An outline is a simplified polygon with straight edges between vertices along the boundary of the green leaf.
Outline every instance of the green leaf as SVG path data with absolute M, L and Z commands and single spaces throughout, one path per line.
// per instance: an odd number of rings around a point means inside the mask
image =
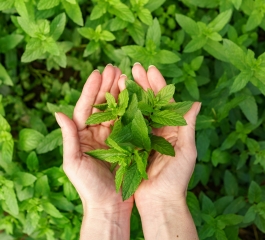
M 132 37 L 136 44 L 140 45 L 138 46 L 143 46 L 145 41 L 145 30 L 142 24 L 139 20 L 136 19 L 133 23 L 128 25 L 128 31 L 131 37 Z
M 113 95 L 108 92 L 106 92 L 105 97 L 107 101 L 107 103 L 109 108 L 116 108 L 117 102 L 116 104 L 116 100 Z
M 47 201 L 43 201 L 42 204 L 43 210 L 48 214 L 55 218 L 63 218 L 63 216 L 59 211 L 54 205 Z
M 38 10 L 42 10 L 54 8 L 55 6 L 59 5 L 60 1 L 61 0 L 41 0 L 39 1 L 37 6 Z
M 15 0 L 15 1 L 14 5 L 17 11 L 21 17 L 27 18 L 29 17 L 27 8 L 25 3 L 24 0 Z
M 191 96 L 196 100 L 198 100 L 200 96 L 199 95 L 199 91 L 198 87 L 197 82 L 193 77 L 187 77 L 184 83 L 186 88 Z
M 179 114 L 175 112 L 168 110 L 162 110 L 164 111 L 154 112 L 154 113 L 151 117 L 151 118 L 153 122 L 161 124 L 165 126 L 182 126 L 187 125 L 187 124 L 184 118 Z
M 35 188 L 34 192 L 35 196 L 39 197 L 42 196 L 47 196 L 45 197 L 49 196 L 50 192 L 50 188 L 47 175 L 42 175 L 44 176 L 39 177 L 36 182 L 35 184 Z
M 136 100 L 136 101 L 138 100 L 139 102 L 143 100 L 144 100 L 145 96 L 145 91 L 134 81 L 130 80 L 126 80 L 125 83 L 127 89 L 130 97 L 131 98 L 135 93 L 137 97 Z
M 171 156 L 175 156 L 175 151 L 172 145 L 164 138 L 160 136 L 151 135 L 151 149 L 153 149 L 159 152 L 159 153 Z
M 86 57 L 90 55 L 100 48 L 100 44 L 99 43 L 94 41 L 95 40 L 93 40 L 89 42 L 89 45 L 88 43 L 84 52 L 83 56 Z
M 193 71 L 195 71 L 199 70 L 202 64 L 204 57 L 205 56 L 199 56 L 195 58 L 191 61 L 191 65 L 190 65 Z
M 186 53 L 188 53 L 196 51 L 200 49 L 205 46 L 205 45 L 207 42 L 207 38 L 204 36 L 197 36 L 195 37 L 185 46 L 184 51 Z
M 56 112 L 61 112 L 68 116 L 70 118 L 72 118 L 73 113 L 74 109 L 74 106 L 70 105 L 58 105 L 60 106 L 47 102 L 47 107 L 50 113 L 54 114 Z
M 107 149 L 109 150 L 101 149 L 96 149 L 98 150 L 94 150 L 87 152 L 87 154 L 95 158 L 112 163 L 118 162 L 120 161 L 124 162 L 128 156 L 128 154 L 119 151 L 115 149 Z
M 146 49 L 140 46 L 136 46 L 132 45 L 133 46 L 127 45 L 129 46 L 124 46 L 120 48 L 130 57 L 134 59 L 138 59 L 138 61 L 143 62 L 147 61 L 146 60 L 146 57 L 150 55 L 149 54 L 146 50 Z
M 245 70 L 249 68 L 248 67 L 245 61 L 246 55 L 242 49 L 237 45 L 231 41 L 226 39 L 223 40 L 224 43 L 224 47 L 227 57 L 228 60 L 237 68 L 242 71 L 247 71 Z
M 31 235 L 37 227 L 38 223 L 39 223 L 40 217 L 39 212 L 38 214 L 37 210 L 35 211 L 28 211 L 24 224 L 23 232 L 29 235 Z
M 37 179 L 35 176 L 29 173 L 25 172 L 19 172 L 15 174 L 15 179 L 14 179 L 17 184 L 20 185 L 24 186 L 24 187 L 32 185 Z
M 36 33 L 38 32 L 38 28 L 36 24 L 28 19 L 27 18 L 17 17 L 17 21 L 21 28 L 30 36 L 34 38 L 35 36 L 36 38 Z
M 55 17 L 51 23 L 50 28 L 50 36 L 56 41 L 57 41 L 63 32 L 66 24 L 66 17 L 65 13 L 61 13 Z
M 214 167 L 218 166 L 218 164 L 222 164 L 229 163 L 230 157 L 230 156 L 228 152 L 224 152 L 219 149 L 215 149 L 212 153 L 212 160 L 211 158 Z
M 150 12 L 152 12 L 160 7 L 166 0 L 151 0 L 153 1 L 147 1 L 149 2 L 145 5 L 145 9 L 146 8 L 150 10 Z
M 144 158 L 143 160 L 136 149 L 134 152 L 134 160 L 136 163 L 138 171 L 142 174 L 141 175 L 144 179 L 148 179 L 148 177 L 146 171 L 146 164 L 144 162 Z
M 129 94 L 127 89 L 123 89 L 125 90 L 121 91 L 118 97 L 118 106 L 119 110 L 118 114 L 119 116 L 123 116 L 125 112 L 128 105 L 129 99 Z
M 255 203 L 259 203 L 261 200 L 262 194 L 262 190 L 258 184 L 254 181 L 251 181 L 251 183 L 248 190 L 248 199 L 251 204 Z
M 122 188 L 122 195 L 123 201 L 127 199 L 134 194 L 136 190 L 140 184 L 142 179 L 142 177 L 140 173 L 137 168 L 137 166 L 135 162 L 133 162 L 131 166 L 130 165 L 124 175 L 124 178 Z
M 1 11 L 12 8 L 13 4 L 14 4 L 15 0 L 2 0 L 0 3 L 0 11 Z
M 111 5 L 111 7 L 109 7 L 108 11 L 113 14 L 125 21 L 133 23 L 135 19 L 133 14 L 129 8 L 129 7 L 124 4 L 120 2 L 116 2 L 115 4 Z
M 44 137 L 42 134 L 37 131 L 32 129 L 24 128 L 19 133 L 19 149 L 24 151 L 29 152 L 33 150 L 38 146 L 39 142 L 41 142 Z
M 196 36 L 200 35 L 200 31 L 198 26 L 196 22 L 190 18 L 180 14 L 176 14 L 176 19 L 178 23 L 184 30 L 187 33 L 191 36 Z
M 160 50 L 157 54 L 157 59 L 158 57 L 157 61 L 160 63 L 165 64 L 170 64 L 180 61 L 180 57 L 174 53 L 170 51 L 166 50 Z
M 54 130 L 43 138 L 39 143 L 36 150 L 38 154 L 42 154 L 53 150 L 57 147 L 62 145 L 63 140 L 62 139 L 62 135 L 60 127 L 59 129 Z
M 109 111 L 105 112 L 98 112 L 93 114 L 87 119 L 86 124 L 97 124 L 108 121 L 116 119 L 117 116 L 115 115 L 113 115 L 112 111 Z
M 260 9 L 255 9 L 251 14 L 246 24 L 246 31 L 250 31 L 252 30 L 261 24 L 262 20 L 264 16 L 264 12 L 259 10 Z
M 65 181 L 67 182 L 64 182 L 63 186 L 63 190 L 64 194 L 69 201 L 72 201 L 78 199 L 78 192 L 77 194 L 76 190 L 70 181 Z
M 0 62 L 0 82 L 1 82 L 6 85 L 13 86 L 13 82 L 8 74 L 6 70 Z M 1 119 L 0 121 L 2 122 Z
M 127 109 L 122 118 L 122 120 L 125 124 L 129 124 L 133 120 L 136 113 L 138 109 L 138 105 L 137 98 L 136 94 L 134 93 L 132 96 Z
M 242 222 L 243 220 L 243 216 L 238 215 L 234 214 L 223 214 L 225 215 L 221 215 L 216 218 L 216 219 L 219 223 L 220 224 L 224 225 L 225 226 L 237 225 L 238 224 Z
M 104 15 L 106 13 L 106 9 L 108 6 L 109 5 L 105 2 L 99 2 L 98 4 L 94 6 L 92 10 L 90 15 L 90 19 L 93 20 L 97 19 Z
M 221 31 L 224 27 L 229 21 L 232 15 L 232 11 L 231 9 L 226 11 L 225 11 L 221 13 L 212 21 L 208 24 L 208 27 L 212 28 L 213 31 L 217 32 Z
M 232 132 L 232 134 L 231 132 L 222 144 L 220 149 L 223 150 L 224 150 L 231 148 L 234 144 L 235 146 L 235 144 L 238 139 L 238 133 L 236 132 Z
M 181 102 L 175 103 L 177 102 L 169 103 L 161 108 L 163 110 L 172 110 L 179 114 L 183 116 L 184 115 L 190 110 L 193 104 L 193 102 L 187 101 L 183 101 L 185 102 Z
M 150 40 L 152 40 L 155 44 L 157 48 L 160 46 L 160 42 L 161 34 L 160 26 L 158 21 L 156 17 L 153 21 L 153 24 L 148 28 L 146 38 L 146 43 Z
M 106 41 L 111 41 L 115 40 L 115 36 L 110 32 L 106 30 L 103 30 L 100 35 L 100 39 Z
M 247 71 L 242 71 L 235 79 L 230 89 L 230 93 L 234 93 L 239 91 L 245 87 L 250 80 L 253 74 L 251 71 L 249 71 L 245 70 Z
M 118 193 L 120 189 L 123 179 L 124 175 L 126 171 L 126 167 L 120 166 L 118 170 L 116 172 L 115 176 L 115 180 L 116 192 Z
M 131 129 L 132 133 L 133 143 L 137 146 L 145 149 L 148 151 L 150 150 L 151 146 L 150 137 L 149 139 L 148 133 L 148 129 L 145 122 L 144 118 L 140 110 L 137 110 L 137 111 L 133 120 L 132 123 Z
M 21 41 L 24 37 L 22 35 L 16 34 L 11 34 L 0 38 L 0 52 L 2 52 L 4 53 L 16 47 Z
M 242 3 L 242 0 L 232 0 L 232 2 L 234 6 L 238 11 Z
M 33 38 L 32 37 L 26 46 L 26 49 L 21 58 L 21 61 L 24 62 L 31 62 L 42 57 L 45 52 L 45 50 L 43 46 L 43 42 L 39 39 Z
M 119 143 L 124 143 L 131 142 L 132 137 L 131 130 L 131 124 L 129 124 L 125 126 L 123 126 L 120 120 L 115 122 L 113 129 L 110 135 L 108 136 L 111 138 L 116 142 Z
M 65 10 L 68 16 L 77 24 L 81 26 L 83 26 L 84 23 L 83 22 L 82 13 L 78 4 L 72 4 L 65 0 L 62 0 L 62 3 Z
M 230 171 L 226 170 L 224 176 L 224 187 L 227 195 L 233 196 L 237 196 L 238 192 L 238 183 L 236 179 L 232 173 Z
M 45 50 L 45 52 L 47 52 L 51 54 L 52 55 L 59 56 L 60 52 L 58 46 L 55 41 L 52 37 L 48 37 L 44 42 L 43 40 L 43 47 Z
M 36 151 L 32 151 L 28 156 L 26 160 L 27 168 L 31 171 L 37 171 L 39 166 L 39 161 L 37 156 L 35 152 Z
M 255 98 L 252 96 L 248 96 L 244 101 L 239 104 L 240 108 L 250 123 L 255 124 L 258 122 L 258 107 Z
M 116 18 L 112 19 L 110 27 L 111 32 L 112 31 L 116 31 L 121 30 L 127 27 L 128 24 L 129 23 L 123 20 L 118 17 L 114 17 Z
M 148 26 L 152 25 L 153 19 L 151 13 L 148 9 L 144 8 L 141 8 L 137 13 L 141 21 L 147 25 L 150 25 Z
M 92 106 L 102 111 L 104 111 L 108 108 L 108 104 L 107 103 L 104 103 L 100 104 L 96 104 Z
M 10 132 L 11 130 L 11 128 L 9 124 L 5 118 L 0 114 L 0 131 L 5 131 Z M 0 65 L 1 67 L 1 63 Z
M 249 223 L 255 220 L 256 214 L 256 206 L 254 205 L 252 205 L 245 214 L 243 221 L 243 223 Z
M 11 214 L 15 215 L 15 216 L 19 214 L 18 202 L 17 201 L 16 195 L 13 188 L 13 182 L 11 187 L 4 185 L 2 186 L 3 196 L 6 204 Z
M 204 50 L 206 51 L 214 57 L 219 60 L 224 61 L 222 62 L 227 62 L 228 60 L 226 53 L 225 55 L 225 50 L 223 46 L 218 42 L 214 41 L 210 39 L 208 39 L 206 44 L 203 46 Z
M 105 141 L 107 145 L 122 153 L 129 154 L 127 153 L 131 153 L 130 152 L 124 149 L 114 140 L 109 136 L 106 140 L 107 141 Z
M 95 30 L 92 28 L 84 27 L 82 28 L 78 28 L 77 31 L 84 37 L 88 39 L 93 39 L 95 34 Z

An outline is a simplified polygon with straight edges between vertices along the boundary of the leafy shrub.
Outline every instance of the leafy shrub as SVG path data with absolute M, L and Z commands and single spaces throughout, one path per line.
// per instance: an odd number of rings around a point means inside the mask
M 131 78 L 130 68 L 136 60 L 146 67 L 155 64 L 165 77 L 168 84 L 175 84 L 176 89 L 174 97 L 176 101 L 201 101 L 203 106 L 197 122 L 197 137 L 198 160 L 189 187 L 187 201 L 199 233 L 200 239 L 253 239 L 265 233 L 265 191 L 264 182 L 265 160 L 264 102 L 265 88 L 265 51 L 264 37 L 265 23 L 264 16 L 265 3 L 261 0 L 183 0 L 179 1 L 165 0 L 96 0 L 90 1 L 78 0 L 1 0 L 0 5 L 0 127 L 0 214 L 0 239 L 78 239 L 79 231 L 82 218 L 82 207 L 78 195 L 61 168 L 62 158 L 62 137 L 53 115 L 55 111 L 62 111 L 70 117 L 86 78 L 95 67 L 102 70 L 105 65 L 110 62 L 121 68 L 122 72 Z M 131 220 L 131 239 L 143 239 L 140 220 L 135 208 Z

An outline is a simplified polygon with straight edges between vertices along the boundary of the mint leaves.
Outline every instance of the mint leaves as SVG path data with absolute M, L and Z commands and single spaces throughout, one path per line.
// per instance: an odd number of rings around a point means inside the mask
M 86 124 L 99 124 L 107 121 L 114 120 L 111 133 L 105 142 L 111 148 L 107 149 L 98 149 L 87 152 L 87 154 L 97 159 L 111 163 L 111 170 L 117 169 L 115 177 L 115 184 L 117 193 L 122 188 L 122 198 L 125 200 L 132 196 L 143 179 L 149 179 L 146 170 L 148 163 L 148 158 L 152 149 L 162 154 L 171 156 L 175 156 L 175 152 L 173 147 L 165 138 L 158 136 L 152 134 L 152 128 L 158 128 L 166 126 L 182 126 L 187 124 L 183 116 L 192 107 L 192 102 L 188 102 L 174 103 L 170 102 L 175 92 L 175 88 L 173 84 L 168 85 L 163 88 L 155 95 L 151 89 L 145 91 L 132 80 L 126 80 L 126 89 L 121 92 L 118 97 L 118 102 L 108 91 L 105 95 L 106 103 L 94 105 L 94 107 L 102 111 L 93 114 L 87 119 Z

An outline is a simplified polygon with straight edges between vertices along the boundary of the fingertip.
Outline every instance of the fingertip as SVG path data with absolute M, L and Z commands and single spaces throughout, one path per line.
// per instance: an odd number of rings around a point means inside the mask
M 123 91 L 126 87 L 125 82 L 127 78 L 128 77 L 124 74 L 122 74 L 119 79 L 118 82 L 118 86 L 120 91 Z

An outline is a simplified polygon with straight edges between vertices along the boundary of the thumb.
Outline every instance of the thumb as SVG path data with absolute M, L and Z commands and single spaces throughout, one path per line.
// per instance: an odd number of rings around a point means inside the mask
M 62 113 L 55 113 L 55 117 L 57 122 L 61 128 L 62 132 L 63 140 L 63 162 L 64 168 L 69 165 L 71 166 L 76 159 L 80 158 L 81 154 L 82 154 L 81 151 L 80 147 L 79 138 L 76 125 L 75 124 L 71 119 L 64 114 Z
M 186 119 L 187 125 L 185 126 L 181 126 L 179 127 L 178 136 L 178 147 L 181 148 L 182 151 L 185 151 L 196 154 L 195 155 L 195 159 L 197 154 L 196 152 L 195 139 L 195 130 L 196 118 L 199 112 L 201 107 L 201 103 L 199 102 L 195 102 L 192 106 L 192 108 L 184 115 L 185 121 Z

